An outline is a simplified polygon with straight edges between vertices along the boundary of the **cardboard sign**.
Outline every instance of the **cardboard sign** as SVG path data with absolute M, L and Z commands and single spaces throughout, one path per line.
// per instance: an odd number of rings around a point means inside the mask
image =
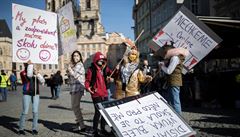
M 12 3 L 12 35 L 13 39 L 12 46 L 13 55 L 12 58 L 13 62 L 26 62 L 30 59 L 33 63 L 52 64 L 58 64 L 58 45 L 57 22 L 57 15 L 54 13 L 45 11 L 24 6 Z
M 138 96 L 127 98 L 120 100 L 98 104 L 100 109 L 101 113 L 109 124 L 111 126 L 112 126 L 117 136 L 122 137 L 163 137 L 161 136 L 170 137 L 175 137 L 188 136 L 196 134 L 190 126 L 171 108 L 161 96 L 160 94 L 156 92 L 142 97 Z
M 77 49 L 76 44 L 77 39 L 76 36 L 76 26 L 74 24 L 73 12 L 72 7 L 72 2 L 70 2 L 67 4 L 58 11 L 58 20 L 60 35 L 60 39 L 61 45 L 59 49 L 59 55 L 63 55 L 62 54 L 71 52 Z
M 154 37 L 149 43 L 149 47 L 155 51 L 159 50 L 167 41 L 171 41 L 174 42 L 174 46 L 177 47 L 182 47 L 188 49 L 190 53 L 190 55 L 185 58 L 184 64 L 184 68 L 183 72 L 185 73 L 195 66 L 195 65 L 220 43 L 223 40 L 219 37 L 203 23 L 196 18 L 190 11 L 183 6 L 166 25 L 166 26 L 161 29 Z

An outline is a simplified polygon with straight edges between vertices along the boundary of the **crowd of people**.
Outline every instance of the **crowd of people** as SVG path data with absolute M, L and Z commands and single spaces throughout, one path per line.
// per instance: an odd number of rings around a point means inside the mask
M 163 92 L 160 92 L 177 113 L 181 114 L 180 90 L 180 86 L 182 86 L 182 75 L 181 73 L 183 68 L 182 64 L 187 52 L 180 48 L 174 48 L 171 44 L 167 44 L 163 47 L 162 58 L 164 60 L 159 62 L 158 69 L 153 70 L 149 65 L 147 58 L 140 62 L 139 53 L 134 46 L 118 63 L 113 70 L 109 68 L 107 58 L 100 52 L 95 53 L 91 66 L 86 70 L 85 70 L 81 53 L 76 50 L 71 55 L 71 60 L 68 67 L 67 72 L 70 88 L 71 104 L 76 120 L 76 126 L 73 127 L 73 131 L 86 132 L 86 126 L 83 121 L 83 118 L 80 106 L 81 106 L 81 99 L 85 91 L 89 92 L 91 95 L 95 111 L 93 119 L 93 123 L 92 132 L 94 136 L 106 135 L 110 133 L 105 130 L 106 121 L 101 115 L 96 105 L 101 102 L 108 101 L 111 99 L 120 99 L 131 96 L 148 93 L 154 90 L 159 91 L 153 84 L 160 85 Z M 24 126 L 25 128 L 25 117 L 28 112 L 30 101 L 32 105 L 33 122 L 32 127 L 32 134 L 38 134 L 38 128 L 37 130 L 38 120 L 39 94 L 39 84 L 45 83 L 45 79 L 41 75 L 35 68 L 30 59 L 27 63 L 24 63 L 25 68 L 20 74 L 23 86 L 22 113 L 20 114 L 19 129 L 19 134 L 25 135 Z M 63 79 L 59 70 L 56 73 L 51 75 L 50 79 L 48 79 L 47 84 L 51 90 L 51 99 L 57 99 L 60 97 L 61 87 L 63 83 Z M 0 89 L 2 96 L 2 100 L 7 100 L 7 90 L 6 88 L 9 80 L 11 85 L 11 90 L 16 90 L 16 76 L 13 74 L 8 78 L 4 72 L 2 71 L 0 79 Z M 113 96 L 109 93 L 110 87 L 110 83 L 115 83 L 115 90 Z M 167 77 L 162 82 L 158 81 L 157 77 L 163 75 Z M 100 131 L 98 128 L 99 120 L 101 121 L 100 124 Z

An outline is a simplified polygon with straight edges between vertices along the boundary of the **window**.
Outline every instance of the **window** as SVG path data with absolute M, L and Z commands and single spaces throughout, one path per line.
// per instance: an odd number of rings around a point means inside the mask
M 96 45 L 94 43 L 92 46 L 93 49 L 96 49 Z
M 90 56 L 90 52 L 87 52 L 87 58 L 91 57 Z
M 82 45 L 82 50 L 85 50 L 85 45 Z
M 50 63 L 49 65 L 49 69 L 52 69 L 52 65 Z
M 191 3 L 191 7 L 192 11 L 196 16 L 199 12 L 198 0 L 192 0 Z
M 46 65 L 44 63 L 43 65 L 43 69 L 46 69 Z
M 55 0 L 52 0 L 52 11 L 55 12 Z
M 22 70 L 22 65 L 19 65 L 19 70 Z
M 50 8 L 51 4 L 52 3 L 48 2 L 47 7 L 48 11 Z
M 0 48 L 0 55 L 3 55 L 2 48 Z
M 0 64 L 0 69 L 3 69 L 3 66 L 1 61 Z
M 55 65 L 55 69 L 58 69 L 58 65 L 56 63 Z
M 82 58 L 85 58 L 85 53 L 84 52 L 80 53 L 82 54 Z
M 91 0 L 86 0 L 86 10 L 90 10 L 91 8 Z
M 68 64 L 65 64 L 64 62 L 64 69 L 67 69 L 68 68 Z

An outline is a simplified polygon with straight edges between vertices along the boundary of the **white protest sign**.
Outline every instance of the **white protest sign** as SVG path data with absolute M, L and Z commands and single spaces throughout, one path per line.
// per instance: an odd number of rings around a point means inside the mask
M 182 7 L 175 15 L 155 36 L 152 41 L 149 45 L 154 51 L 158 50 L 161 47 L 168 41 L 173 41 L 175 47 L 182 47 L 188 49 L 190 53 L 185 59 L 184 64 L 183 62 L 185 71 L 191 70 L 190 69 L 194 66 L 212 50 L 216 46 L 222 41 L 217 35 L 204 24 L 200 21 L 188 10 L 184 7 Z M 159 47 L 153 46 L 155 42 Z
M 154 93 L 122 104 L 109 107 L 102 109 L 108 119 L 111 123 L 118 136 L 123 137 L 163 137 L 161 136 L 169 137 L 173 137 L 189 136 L 195 134 L 191 127 L 185 122 L 183 120 L 179 115 L 170 108 L 164 100 L 159 93 Z
M 30 59 L 33 63 L 50 64 L 58 64 L 58 46 L 57 23 L 57 15 L 54 13 L 45 11 L 24 6 L 16 4 L 12 4 L 12 34 L 13 38 L 12 47 L 13 54 L 12 58 L 13 62 L 26 62 Z
M 67 4 L 58 11 L 58 20 L 60 35 L 61 47 L 59 49 L 59 55 L 63 55 L 62 54 L 71 52 L 77 49 L 76 44 L 77 39 L 76 36 L 76 26 L 74 24 L 74 20 L 72 6 L 72 2 L 70 2 Z

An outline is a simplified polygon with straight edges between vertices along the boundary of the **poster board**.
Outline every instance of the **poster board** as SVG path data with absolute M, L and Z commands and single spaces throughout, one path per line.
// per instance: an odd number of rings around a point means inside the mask
M 173 47 L 182 47 L 188 49 L 190 53 L 185 59 L 183 63 L 184 68 L 183 71 L 184 74 L 191 69 L 202 59 L 219 44 L 222 40 L 217 34 L 216 34 L 207 26 L 202 22 L 196 18 L 194 14 L 190 13 L 192 12 L 187 9 L 183 5 L 176 14 L 170 20 L 154 37 L 148 44 L 148 45 L 152 50 L 156 51 L 161 50 L 164 45 L 167 41 L 173 41 L 174 43 Z
M 30 59 L 33 63 L 46 64 L 58 64 L 58 44 L 57 21 L 57 16 L 54 12 L 49 12 L 13 3 L 12 6 L 12 54 L 12 62 L 26 62 Z
M 133 137 L 135 136 L 140 137 L 161 137 L 159 136 L 173 137 L 171 136 L 177 137 L 190 136 L 196 134 L 190 126 L 185 122 L 181 116 L 170 107 L 164 99 L 159 93 L 155 92 L 156 93 L 152 93 L 145 95 L 141 95 L 125 98 L 120 100 L 112 101 L 108 102 L 98 103 L 99 109 L 101 113 L 107 122 L 113 129 L 118 137 L 126 137 L 124 136 Z
M 74 19 L 73 14 L 72 3 L 71 1 L 66 4 L 66 5 L 59 9 L 57 13 L 58 15 L 58 19 L 59 29 L 60 39 L 59 56 L 64 54 L 72 52 L 77 49 L 76 43 L 77 43 L 76 31 L 76 27 L 74 24 Z

